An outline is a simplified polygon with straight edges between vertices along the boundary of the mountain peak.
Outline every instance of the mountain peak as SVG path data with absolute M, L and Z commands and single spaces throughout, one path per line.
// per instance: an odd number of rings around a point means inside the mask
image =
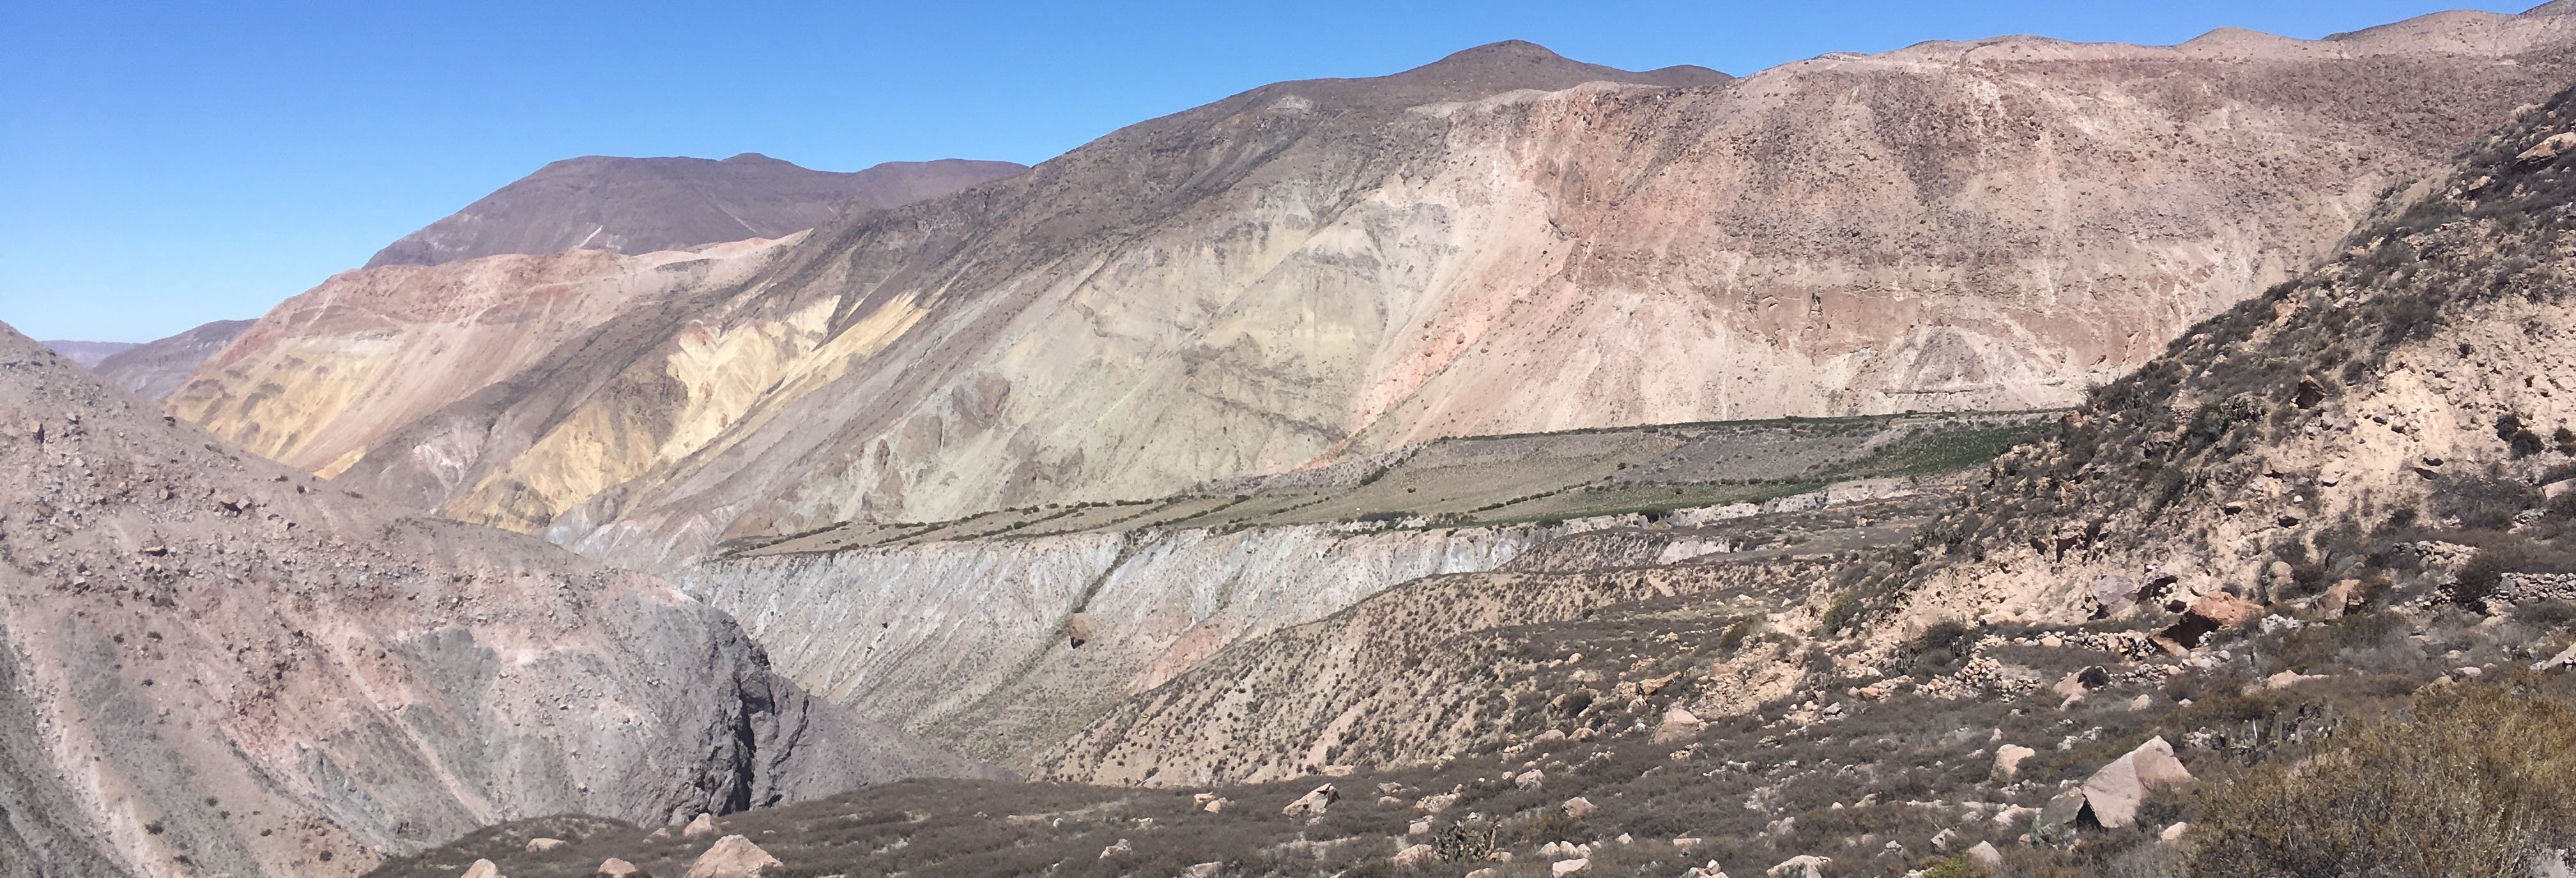
M 751 238 L 774 238 L 808 229 L 837 215 L 846 204 L 883 209 L 942 195 L 1026 170 L 1012 163 L 958 161 L 889 163 L 852 173 L 817 171 L 753 151 L 720 160 L 680 157 L 645 158 L 589 156 L 556 161 L 379 251 L 366 265 L 436 264 L 504 253 L 543 254 L 582 248 L 641 253 Z

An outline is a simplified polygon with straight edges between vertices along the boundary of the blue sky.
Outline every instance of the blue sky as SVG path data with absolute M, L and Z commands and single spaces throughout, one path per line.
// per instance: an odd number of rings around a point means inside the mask
M 2068 39 L 2170 44 L 2223 25 L 2311 38 L 2463 5 L 2428 0 L 1993 2 L 1475 2 L 1137 3 L 1095 6 L 1025 3 L 340 2 L 300 4 L 0 1 L 0 318 L 39 338 L 145 341 L 213 319 L 252 317 L 397 238 L 552 160 L 585 154 L 726 156 L 752 150 L 821 169 L 854 170 L 880 161 L 960 157 L 1039 162 L 1116 128 L 1280 79 L 1381 74 L 1428 62 L 1459 48 L 1510 38 L 1531 39 L 1573 58 L 1636 70 L 1688 62 L 1739 74 L 1828 51 L 1882 51 L 1925 40 L 2031 33 Z M 2529 2 L 2468 6 L 2517 12 Z

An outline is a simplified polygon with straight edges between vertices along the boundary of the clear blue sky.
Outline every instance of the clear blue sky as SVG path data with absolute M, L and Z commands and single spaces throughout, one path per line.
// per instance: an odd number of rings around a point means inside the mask
M 1924 40 L 2030 33 L 2069 39 L 2171 44 L 2223 25 L 2311 38 L 2462 5 L 2439 0 L 1854 2 L 1374 2 L 1085 4 L 965 2 L 912 3 L 382 2 L 269 3 L 0 1 L 0 318 L 39 338 L 144 341 L 214 319 L 254 316 L 399 237 L 552 160 L 585 154 L 726 156 L 752 150 L 821 169 L 853 170 L 884 160 L 962 157 L 1039 162 L 1116 128 L 1280 79 L 1386 74 L 1496 39 L 1526 38 L 1578 59 L 1636 70 L 1688 62 L 1739 74 L 1828 51 L 1882 51 Z M 2477 8 L 2516 12 L 2531 3 L 2470 3 Z

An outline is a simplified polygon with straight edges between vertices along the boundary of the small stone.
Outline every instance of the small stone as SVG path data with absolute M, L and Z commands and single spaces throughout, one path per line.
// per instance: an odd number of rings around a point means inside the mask
M 1180 874 L 1180 878 L 1215 878 L 1223 872 L 1223 863 L 1218 861 L 1213 861 L 1195 864 L 1184 869 Z
M 525 851 L 531 853 L 541 853 L 563 847 L 568 843 L 561 839 L 542 837 L 529 839 L 524 848 Z
M 1565 801 L 1562 806 L 1564 813 L 1573 819 L 1580 820 L 1596 810 L 1596 806 L 1584 797 L 1576 797 Z
M 1398 867 L 1412 867 L 1426 865 L 1433 861 L 1436 855 L 1435 849 L 1430 844 L 1413 844 L 1400 850 L 1391 858 L 1391 862 Z
M 1097 859 L 1106 859 L 1116 856 L 1132 853 L 1134 849 L 1130 840 L 1122 838 L 1102 850 Z
M 503 878 L 497 866 L 489 860 L 478 859 L 467 868 L 460 878 Z
M 2177 842 L 2182 838 L 2190 825 L 2186 822 L 2179 821 L 2168 826 L 2158 834 L 2159 840 L 2168 843 Z
M 1512 779 L 1515 787 L 1522 789 L 1537 789 L 1544 783 L 1545 775 L 1541 770 L 1533 769 L 1514 776 Z
M 612 857 L 603 861 L 593 874 L 593 878 L 649 878 L 648 874 L 628 861 Z
M 1588 858 L 1573 859 L 1557 861 L 1551 864 L 1551 876 L 1565 876 L 1584 872 L 1589 867 Z

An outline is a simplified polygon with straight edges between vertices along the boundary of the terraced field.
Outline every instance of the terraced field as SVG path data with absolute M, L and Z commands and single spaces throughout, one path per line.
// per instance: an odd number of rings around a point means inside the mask
M 1404 527 L 1459 527 L 1533 523 L 1766 501 L 1853 479 L 1921 477 L 1978 465 L 2048 427 L 2055 411 L 1909 415 L 1696 423 L 1441 440 L 1328 468 L 1212 483 L 1182 495 L 1144 500 L 1004 509 L 946 522 L 846 522 L 800 534 L 735 541 L 724 549 L 737 557 L 957 540 L 1178 528 L 1227 529 L 1282 525 L 1375 522 Z

